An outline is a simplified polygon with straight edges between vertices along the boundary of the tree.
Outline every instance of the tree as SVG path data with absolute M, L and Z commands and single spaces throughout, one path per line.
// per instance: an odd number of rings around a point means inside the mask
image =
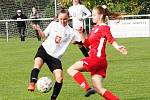
M 87 8 L 91 9 L 96 5 L 105 5 L 109 7 L 107 8 L 111 11 L 115 12 L 119 12 L 129 14 L 139 14 L 140 11 L 142 11 L 142 9 L 146 11 L 145 7 L 146 9 L 148 6 L 147 13 L 150 9 L 149 5 L 150 3 L 150 1 L 148 0 L 82 0 L 83 4 L 86 5 Z M 69 7 L 71 4 L 71 0 L 59 0 L 63 6 L 65 6 Z

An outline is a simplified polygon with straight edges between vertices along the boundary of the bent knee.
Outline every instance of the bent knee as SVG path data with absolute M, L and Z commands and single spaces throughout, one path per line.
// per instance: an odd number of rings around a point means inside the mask
M 56 80 L 58 83 L 62 83 L 63 81 L 63 76 L 58 76 L 57 78 L 56 76 Z
M 73 76 L 79 71 L 75 69 L 70 67 L 71 68 L 68 68 L 67 72 L 69 75 L 73 77 Z
M 72 71 L 71 67 L 67 69 L 67 73 L 70 75 Z

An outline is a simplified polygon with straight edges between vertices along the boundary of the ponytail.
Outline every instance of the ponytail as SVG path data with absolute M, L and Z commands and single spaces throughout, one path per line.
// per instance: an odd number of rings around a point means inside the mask
M 107 15 L 108 17 L 108 18 L 113 20 L 117 19 L 121 19 L 121 17 L 122 19 L 121 14 L 117 13 L 113 13 L 109 11 L 106 5 L 102 5 L 102 6 L 99 5 L 97 6 L 93 9 L 97 9 L 99 14 L 103 14 L 103 20 L 107 19 L 106 18 Z

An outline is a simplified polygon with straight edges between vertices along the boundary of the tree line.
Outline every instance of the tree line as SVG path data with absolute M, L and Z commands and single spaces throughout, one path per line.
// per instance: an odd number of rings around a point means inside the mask
M 91 9 L 96 5 L 104 5 L 108 6 L 108 7 L 110 11 L 119 12 L 123 13 L 136 15 L 139 14 L 146 14 L 150 13 L 150 0 L 81 0 L 83 4 L 87 6 L 90 10 Z M 59 0 L 62 4 L 64 6 L 68 6 L 66 7 L 70 6 L 72 1 L 70 0 Z

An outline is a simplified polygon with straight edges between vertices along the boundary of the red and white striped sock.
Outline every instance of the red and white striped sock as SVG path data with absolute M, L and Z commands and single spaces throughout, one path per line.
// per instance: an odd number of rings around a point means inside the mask
M 109 91 L 108 90 L 104 92 L 106 93 L 103 94 L 103 97 L 107 100 L 120 100 L 119 97 L 118 97 L 114 95 Z
M 81 72 L 77 72 L 73 77 L 76 82 L 82 87 L 85 89 L 86 92 L 90 87 L 87 81 Z

